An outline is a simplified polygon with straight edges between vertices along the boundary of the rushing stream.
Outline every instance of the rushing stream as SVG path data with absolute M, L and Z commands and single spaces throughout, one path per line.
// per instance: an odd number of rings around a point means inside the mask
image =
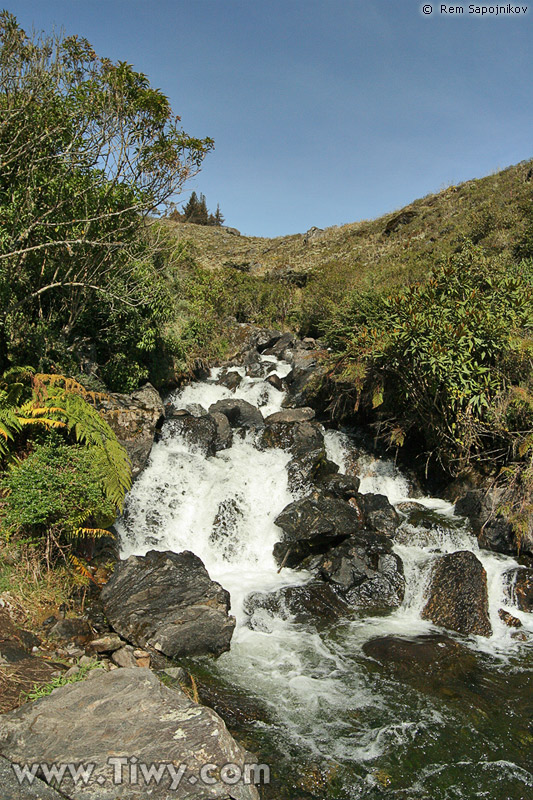
M 165 425 L 160 441 L 154 445 L 149 465 L 135 483 L 119 526 L 124 557 L 153 549 L 196 552 L 213 578 L 229 591 L 237 624 L 230 651 L 215 661 L 203 658 L 195 664 L 199 678 L 238 705 L 241 699 L 248 712 L 236 715 L 232 730 L 272 768 L 274 786 L 265 790 L 265 797 L 280 799 L 384 797 L 436 800 L 457 798 L 532 799 L 533 731 L 529 714 L 533 615 L 520 612 L 504 593 L 502 574 L 518 563 L 511 558 L 480 549 L 464 520 L 453 516 L 452 507 L 439 499 L 410 497 L 410 485 L 392 464 L 359 454 L 360 491 L 385 494 L 403 518 L 393 546 L 405 565 L 406 591 L 402 607 L 386 615 L 355 614 L 332 624 L 305 625 L 261 609 L 246 614 L 245 599 L 253 591 L 269 592 L 284 586 L 308 582 L 311 574 L 286 568 L 279 570 L 271 551 L 281 534 L 273 520 L 296 496 L 289 491 L 286 467 L 291 454 L 279 449 L 258 450 L 254 445 L 254 434 L 235 435 L 232 447 L 208 459 Z M 456 661 L 444 671 L 412 670 L 402 662 L 389 670 L 363 652 L 363 644 L 379 636 L 409 637 L 445 632 L 420 618 L 431 562 L 437 555 L 458 550 L 473 550 L 487 572 L 490 615 L 493 633 L 492 637 L 448 635 L 461 644 Z M 284 394 L 260 378 L 248 378 L 241 367 L 242 382 L 235 392 L 215 383 L 219 371 L 213 370 L 209 381 L 194 383 L 170 398 L 177 409 L 200 403 L 205 409 L 220 399 L 240 397 L 259 407 L 265 416 L 280 409 Z M 344 471 L 353 448 L 347 435 L 330 430 L 326 434 L 327 455 Z M 497 615 L 501 607 L 520 619 L 525 636 L 518 637 Z M 287 374 L 291 366 L 266 355 L 262 361 L 273 361 L 280 378 Z

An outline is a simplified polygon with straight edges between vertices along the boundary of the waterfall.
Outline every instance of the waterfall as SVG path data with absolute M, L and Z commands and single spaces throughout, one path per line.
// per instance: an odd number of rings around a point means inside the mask
M 393 464 L 360 453 L 355 464 L 362 483 L 359 491 L 385 494 L 403 518 L 393 546 L 404 562 L 407 589 L 402 606 L 388 615 L 358 614 L 324 631 L 260 610 L 252 626 L 242 604 L 251 591 L 266 592 L 311 580 L 310 573 L 278 567 L 271 552 L 281 535 L 274 518 L 295 498 L 289 490 L 286 467 L 291 455 L 280 449 L 257 449 L 254 432 L 234 436 L 233 447 L 207 458 L 168 426 L 153 447 L 148 466 L 135 483 L 127 501 L 124 517 L 118 522 L 123 558 L 152 549 L 195 552 L 203 561 L 211 577 L 230 592 L 232 612 L 238 620 L 230 651 L 217 660 L 216 671 L 225 679 L 253 692 L 273 712 L 290 744 L 318 757 L 365 764 L 399 747 L 410 746 L 419 734 L 435 737 L 444 724 L 440 711 L 429 702 L 407 710 L 402 692 L 394 694 L 386 682 L 377 689 L 375 683 L 359 666 L 363 643 L 379 635 L 413 636 L 438 630 L 420 617 L 432 563 L 439 555 L 467 549 L 475 553 L 487 571 L 490 617 L 494 633 L 492 637 L 460 637 L 471 648 L 504 662 L 523 646 L 497 615 L 501 607 L 520 619 L 524 629 L 533 632 L 533 615 L 520 612 L 504 594 L 502 575 L 518 563 L 512 558 L 480 549 L 465 520 L 453 516 L 453 507 L 438 498 L 411 498 L 409 482 Z M 259 407 L 265 416 L 281 409 L 284 394 L 260 378 L 249 378 L 239 366 L 242 381 L 234 392 L 215 382 L 221 370 L 213 370 L 208 381 L 194 383 L 168 398 L 176 408 L 207 407 L 225 398 L 241 398 Z M 351 457 L 349 436 L 328 430 L 325 437 L 328 457 L 345 470 Z M 278 376 L 285 377 L 291 366 L 272 357 L 261 357 L 273 365 Z M 415 502 L 427 515 L 414 523 L 408 512 Z

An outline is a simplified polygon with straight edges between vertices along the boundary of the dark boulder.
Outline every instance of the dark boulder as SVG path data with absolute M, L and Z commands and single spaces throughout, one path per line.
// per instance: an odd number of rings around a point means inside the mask
M 325 449 L 319 448 L 295 457 L 288 463 L 287 467 L 289 488 L 291 492 L 296 493 L 309 492 L 313 487 L 314 482 L 325 476 L 338 472 L 338 465 L 327 459 Z
M 215 412 L 210 415 L 215 422 L 216 426 L 216 434 L 214 442 L 214 448 L 216 452 L 230 448 L 233 442 L 233 433 L 228 419 L 226 415 L 219 412 Z
M 124 668 L 111 671 L 94 670 L 91 678 L 58 688 L 50 695 L 3 716 L 0 732 L 0 751 L 13 763 L 94 764 L 90 781 L 73 780 L 67 769 L 60 788 L 61 796 L 73 800 L 143 800 L 148 797 L 154 800 L 230 800 L 259 800 L 257 789 L 243 781 L 229 787 L 221 778 L 221 769 L 227 764 L 234 764 L 243 772 L 245 764 L 257 761 L 234 741 L 223 722 L 214 711 L 193 701 L 180 689 L 167 687 L 148 669 Z M 198 777 L 202 765 L 212 765 L 209 774 L 213 781 L 207 788 L 203 781 L 189 781 L 188 776 Z M 149 782 L 143 768 L 151 765 L 161 766 L 161 780 Z M 125 765 L 130 764 L 133 754 L 139 766 L 136 779 Z M 29 791 L 20 798 L 54 798 L 54 793 L 33 794 Z M 180 765 L 184 765 L 183 780 L 172 783 Z M 123 780 L 114 782 L 115 764 Z M 2 799 L 10 799 L 2 785 Z M 109 762 L 110 756 L 123 761 Z M 173 774 L 165 765 L 174 765 Z
M 299 423 L 309 421 L 315 417 L 315 412 L 312 408 L 306 407 L 301 408 L 295 408 L 287 409 L 271 414 L 265 418 L 265 425 L 276 423 Z
M 533 555 L 533 527 L 518 541 L 510 520 L 497 511 L 504 495 L 501 488 L 485 488 L 477 487 L 463 489 L 463 493 L 455 503 L 455 513 L 468 518 L 482 548 L 506 554 L 529 553 Z
M 460 633 L 490 636 L 492 632 L 488 611 L 488 596 L 486 572 L 478 558 L 471 551 L 458 551 L 438 558 L 433 568 L 428 600 L 421 614 L 422 618 L 431 620 L 435 624 Z
M 533 568 L 517 567 L 507 571 L 504 575 L 504 584 L 506 594 L 514 605 L 519 609 L 526 612 L 533 612 Z
M 144 556 L 132 556 L 118 563 L 110 580 L 103 588 L 101 594 L 104 610 L 114 630 L 131 643 L 139 647 L 149 646 L 172 658 L 207 654 L 218 655 L 229 649 L 236 619 L 228 615 L 230 604 L 229 593 L 210 578 L 201 560 L 191 552 L 174 553 L 151 550 Z
M 341 500 L 319 497 L 308 497 L 289 504 L 274 521 L 283 531 L 282 540 L 274 545 L 273 553 L 278 563 L 291 567 L 297 567 L 306 558 L 314 553 L 322 553 L 330 547 L 351 536 L 362 528 L 361 514 L 357 510 Z
M 222 385 L 231 390 L 231 391 L 235 391 L 237 387 L 241 384 L 242 380 L 242 376 L 238 372 L 234 371 L 230 371 L 226 372 L 223 372 L 217 381 L 217 384 Z
M 244 610 L 250 617 L 250 626 L 255 629 L 263 629 L 267 627 L 261 614 L 263 610 L 272 615 L 283 619 L 290 620 L 298 624 L 317 624 L 334 622 L 350 613 L 350 606 L 337 594 L 332 586 L 322 581 L 314 581 L 305 585 L 289 586 L 270 593 L 254 592 L 247 597 L 244 606 Z
M 358 478 L 340 473 L 335 474 L 329 474 L 324 476 L 319 479 L 318 484 L 319 488 L 325 496 L 340 499 L 347 501 L 351 499 L 357 500 L 360 498 L 359 491 L 360 482 Z
M 324 437 L 321 426 L 315 422 L 286 422 L 280 421 L 266 424 L 261 436 L 260 443 L 261 447 L 274 447 L 289 450 L 296 456 L 302 456 L 309 452 L 324 448 Z
M 74 643 L 79 645 L 87 643 L 92 637 L 92 631 L 87 621 L 79 618 L 66 618 L 60 620 L 53 625 L 47 634 L 49 638 L 62 643 Z
M 285 385 L 287 394 L 282 404 L 283 408 L 291 408 L 300 407 L 317 403 L 312 403 L 316 388 L 322 373 L 317 367 L 309 366 L 305 368 L 295 366 L 285 378 Z
M 296 341 L 296 338 L 294 334 L 289 332 L 284 334 L 278 338 L 276 342 L 269 346 L 266 346 L 262 351 L 263 355 L 273 355 L 280 359 L 285 359 L 286 351 L 291 349 L 294 345 Z
M 388 500 L 386 496 L 379 494 L 373 494 L 369 493 L 360 495 L 359 499 L 363 512 L 366 526 L 371 529 L 387 535 L 388 536 L 393 536 L 400 522 L 400 517 Z
M 207 414 L 203 416 L 197 417 L 187 413 L 187 414 L 176 416 L 171 419 L 166 421 L 161 432 L 161 437 L 163 441 L 178 435 L 182 436 L 195 450 L 206 456 L 212 456 L 216 453 L 217 425 L 212 416 Z
M 361 529 L 357 534 L 331 549 L 322 557 L 319 568 L 320 574 L 326 581 L 331 582 L 346 602 L 353 606 L 369 609 L 386 609 L 398 607 L 403 600 L 405 589 L 405 581 L 402 562 L 399 556 L 392 552 L 392 544 L 389 538 L 381 534 Z
M 276 374 L 268 375 L 265 382 L 269 384 L 279 391 L 283 392 L 284 390 L 282 379 Z
M 251 378 L 259 378 L 264 377 L 266 371 L 265 366 L 263 362 L 257 361 L 257 362 L 247 365 L 245 371 L 247 376 Z
M 498 611 L 498 616 L 508 627 L 517 628 L 523 627 L 520 620 L 505 610 L 501 608 Z
M 264 420 L 260 411 L 245 400 L 235 399 L 236 400 L 228 399 L 218 401 L 209 407 L 209 414 L 222 413 L 227 417 L 229 422 L 232 427 L 239 427 L 255 429 L 264 427 Z

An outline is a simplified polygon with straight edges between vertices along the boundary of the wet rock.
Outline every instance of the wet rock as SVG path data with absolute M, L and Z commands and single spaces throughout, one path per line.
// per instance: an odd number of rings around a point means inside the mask
M 92 632 L 88 623 L 84 620 L 76 618 L 70 619 L 62 619 L 53 625 L 48 634 L 49 638 L 61 643 L 74 642 L 79 645 L 88 643 L 92 636 Z
M 455 502 L 455 513 L 468 518 L 478 538 L 480 546 L 486 549 L 506 554 L 528 553 L 533 554 L 533 528 L 524 535 L 519 543 L 516 537 L 510 520 L 497 512 L 502 496 L 502 490 L 497 488 L 490 488 L 476 487 L 467 489 L 461 497 Z
M 106 614 L 115 631 L 126 640 L 140 647 L 148 646 L 172 658 L 191 655 L 219 655 L 229 648 L 236 620 L 228 614 L 230 603 L 229 593 L 210 578 L 201 560 L 191 552 L 174 553 L 151 550 L 144 557 L 132 556 L 118 563 L 111 579 L 102 589 L 101 597 Z
M 292 348 L 297 340 L 294 334 L 289 332 L 282 335 L 278 339 L 273 345 L 265 347 L 262 351 L 263 355 L 272 355 L 280 359 L 285 359 L 286 351 Z
M 285 379 L 285 384 L 287 395 L 282 404 L 283 408 L 292 408 L 316 404 L 313 400 L 317 386 L 325 369 L 324 367 L 319 368 L 308 365 L 304 368 L 300 367 L 294 367 Z
M 304 498 L 289 504 L 274 521 L 283 531 L 282 540 L 274 545 L 273 553 L 278 563 L 291 567 L 296 567 L 306 558 L 313 553 L 320 553 L 362 529 L 362 521 L 360 513 L 354 508 L 340 500 L 320 496 Z
M 405 581 L 402 562 L 399 556 L 392 552 L 392 543 L 386 535 L 366 530 L 362 530 L 330 550 L 322 557 L 319 568 L 322 577 L 332 583 L 348 604 L 367 609 L 385 609 L 398 607 L 403 600 L 405 589 Z
M 327 459 L 325 448 L 320 448 L 295 457 L 287 464 L 288 480 L 289 490 L 294 493 L 300 493 L 311 489 L 313 483 L 323 477 L 338 472 L 338 466 L 333 462 Z
M 435 624 L 465 634 L 475 634 L 490 637 L 492 630 L 488 613 L 488 597 L 486 572 L 478 558 L 471 551 L 458 551 L 438 558 L 432 573 L 428 600 L 421 614 L 422 618 L 431 620 Z
M 233 433 L 228 419 L 226 415 L 215 411 L 211 416 L 215 422 L 216 426 L 216 436 L 214 442 L 214 446 L 215 452 L 217 452 L 230 448 L 233 442 Z
M 156 430 L 162 424 L 165 415 L 164 408 L 160 395 L 152 385 L 148 383 L 141 388 L 130 394 L 109 394 L 106 399 L 99 403 L 99 409 L 117 436 L 120 443 L 125 447 L 132 465 L 132 474 L 134 478 L 139 474 L 147 463 Z
M 254 378 L 262 378 L 265 374 L 265 366 L 263 362 L 257 362 L 254 363 L 247 366 L 246 369 L 246 373 L 247 377 Z
M 226 498 L 219 504 L 209 539 L 211 544 L 217 545 L 222 557 L 229 560 L 235 554 L 238 544 L 239 524 L 243 517 L 243 513 L 240 506 L 238 498 Z
M 220 377 L 217 382 L 217 384 L 222 385 L 231 390 L 231 391 L 235 391 L 237 387 L 241 384 L 242 380 L 242 376 L 238 372 L 234 371 L 230 371 L 228 372 L 224 372 Z
M 241 427 L 251 429 L 263 428 L 264 424 L 264 420 L 260 411 L 245 400 L 234 399 L 227 399 L 218 401 L 209 407 L 209 414 L 220 413 L 225 415 L 232 427 Z
M 499 618 L 509 627 L 518 628 L 523 626 L 520 620 L 508 612 L 501 608 L 498 611 Z
M 471 673 L 476 668 L 476 656 L 461 643 L 442 635 L 430 634 L 410 639 L 388 636 L 373 639 L 363 644 L 363 652 L 391 670 L 400 678 L 414 678 L 419 681 L 432 676 L 455 678 Z
M 388 536 L 393 536 L 400 522 L 400 517 L 385 495 L 368 493 L 360 495 L 359 499 L 363 512 L 366 526 L 373 530 L 383 533 Z
M 504 575 L 504 585 L 506 593 L 513 604 L 519 609 L 526 612 L 533 612 L 533 568 L 517 567 L 507 571 Z
M 164 686 L 150 670 L 125 668 L 107 672 L 98 670 L 92 679 L 61 687 L 48 696 L 4 716 L 0 733 L 0 749 L 7 758 L 17 763 L 48 762 L 81 764 L 89 760 L 96 765 L 90 782 L 73 782 L 68 773 L 61 785 L 61 793 L 72 800 L 144 800 L 148 795 L 155 800 L 204 800 L 208 796 L 214 800 L 258 800 L 259 796 L 256 788 L 243 782 L 230 787 L 220 780 L 220 768 L 227 763 L 237 764 L 242 771 L 245 762 L 256 761 L 237 744 L 218 715 L 209 708 L 196 704 L 179 689 Z M 115 786 L 109 755 L 128 761 L 134 754 L 140 764 L 186 764 L 186 775 L 198 776 L 202 765 L 210 763 L 215 765 L 211 773 L 216 781 L 207 788 L 201 780 L 196 785 L 185 778 L 171 789 L 172 780 L 167 771 L 161 781 L 146 783 L 139 769 L 137 781 L 131 780 L 129 770 L 123 770 L 123 781 Z
M 276 423 L 298 423 L 312 420 L 315 416 L 315 412 L 312 408 L 306 407 L 301 408 L 296 408 L 286 409 L 272 414 L 265 418 L 265 425 Z
M 216 453 L 217 426 L 216 422 L 210 414 L 200 417 L 196 417 L 189 414 L 175 417 L 167 421 L 163 426 L 161 435 L 162 441 L 180 435 L 199 452 L 205 456 L 212 456 Z
M 250 624 L 252 628 L 262 629 L 263 624 L 261 614 L 257 614 L 258 611 L 265 611 L 272 615 L 286 620 L 290 619 L 299 624 L 312 624 L 333 622 L 344 616 L 350 612 L 350 606 L 337 594 L 332 586 L 322 581 L 316 581 L 300 586 L 289 586 L 270 593 L 254 592 L 247 597 L 244 606 L 245 613 L 251 616 Z
M 195 417 L 201 417 L 207 415 L 207 411 L 200 403 L 192 403 L 186 404 L 184 408 L 177 408 L 170 402 L 165 405 L 165 416 L 167 420 L 171 419 L 174 417 L 181 417 L 189 414 Z
M 351 499 L 359 500 L 359 488 L 360 482 L 358 478 L 340 473 L 335 474 L 329 474 L 320 478 L 318 482 L 318 486 L 325 496 L 340 499 L 347 501 Z
M 288 422 L 275 422 L 267 424 L 261 435 L 260 445 L 264 447 L 274 447 L 289 450 L 296 456 L 302 456 L 309 452 L 324 448 L 324 437 L 322 428 L 318 423 L 305 421 L 300 423 Z
M 281 378 L 275 374 L 274 375 L 270 375 L 266 378 L 266 382 L 281 392 L 284 391 L 283 383 Z

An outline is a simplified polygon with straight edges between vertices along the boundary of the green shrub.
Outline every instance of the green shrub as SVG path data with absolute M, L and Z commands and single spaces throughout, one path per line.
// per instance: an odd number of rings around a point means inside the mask
M 37 445 L 32 453 L 24 460 L 15 462 L 4 475 L 0 483 L 0 488 L 4 494 L 2 518 L 2 526 L 6 532 L 14 534 L 28 533 L 38 535 L 52 534 L 56 539 L 67 539 L 78 535 L 83 528 L 102 529 L 114 522 L 115 508 L 105 495 L 98 477 L 94 451 L 80 445 L 60 444 L 56 442 L 45 445 Z

